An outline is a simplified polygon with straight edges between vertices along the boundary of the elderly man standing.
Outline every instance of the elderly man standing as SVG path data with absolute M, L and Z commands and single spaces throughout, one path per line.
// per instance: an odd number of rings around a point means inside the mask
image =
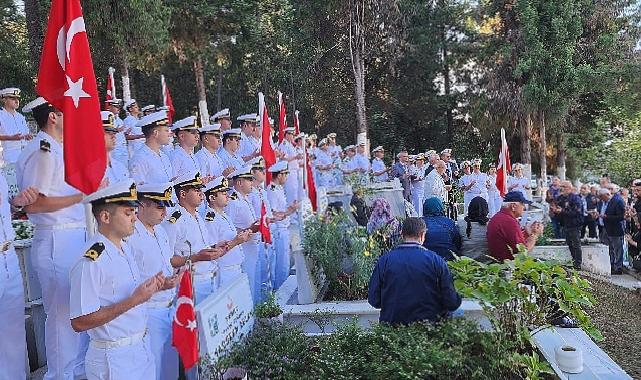
M 517 245 L 521 244 L 525 246 L 528 251 L 532 250 L 538 237 L 543 233 L 543 225 L 539 222 L 535 222 L 530 225 L 526 225 L 525 231 L 522 230 L 517 218 L 521 217 L 525 211 L 525 205 L 533 203 L 524 198 L 521 192 L 511 191 L 505 195 L 500 211 L 491 218 L 488 224 L 487 231 L 488 248 L 492 257 L 499 261 L 512 260 L 514 255 L 517 251 Z
M 433 164 L 434 169 L 428 174 L 425 181 L 424 190 L 424 199 L 427 199 L 433 197 L 439 198 L 443 203 L 447 203 L 447 193 L 448 189 L 444 181 L 443 176 L 446 170 L 446 165 L 444 161 L 440 160 L 436 160 Z
M 570 251 L 575 269 L 581 269 L 582 257 L 581 243 L 580 240 L 581 231 L 584 221 L 584 208 L 583 201 L 580 196 L 576 193 L 575 189 L 570 181 L 562 181 L 560 185 L 561 190 L 561 194 L 558 198 L 556 204 L 552 204 L 550 209 L 551 213 L 561 220 L 564 231 L 566 243 Z
M 610 191 L 606 188 L 601 188 L 598 193 L 601 200 L 597 207 L 598 215 L 598 224 L 602 227 L 600 237 L 601 242 L 609 246 L 609 251 L 612 274 L 617 275 L 622 274 L 623 264 L 623 252 L 624 228 L 625 205 L 624 201 L 619 194 L 612 195 Z
M 410 181 L 409 160 L 408 152 L 405 150 L 403 150 L 397 154 L 398 162 L 394 163 L 391 169 L 390 177 L 399 179 L 403 188 L 403 196 L 406 201 L 411 202 L 411 185 Z
M 435 253 L 423 247 L 427 227 L 421 218 L 410 217 L 405 220 L 402 227 L 403 242 L 394 249 L 380 258 L 375 267 L 369 282 L 368 301 L 373 307 L 381 309 L 380 316 L 380 321 L 394 325 L 399 324 L 408 324 L 418 321 L 437 321 L 458 308 L 462 301 L 461 296 L 456 292 L 451 274 L 445 261 Z

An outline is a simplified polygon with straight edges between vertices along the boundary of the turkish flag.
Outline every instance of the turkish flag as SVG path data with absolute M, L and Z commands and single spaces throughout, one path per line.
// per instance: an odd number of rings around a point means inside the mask
M 262 92 L 258 94 L 259 100 L 259 116 L 260 114 L 262 132 L 261 149 L 260 153 L 265 161 L 266 179 L 266 186 L 271 182 L 271 174 L 268 169 L 276 162 L 276 156 L 271 143 L 271 125 L 270 125 L 267 107 L 265 103 L 263 94 Z
M 168 88 L 166 85 L 165 79 L 164 75 L 161 75 L 161 83 L 163 98 L 163 105 L 167 107 L 168 109 L 167 114 L 168 112 L 168 118 L 170 125 L 173 121 L 173 116 L 175 112 L 172 99 Z
M 115 99 L 116 97 L 115 83 L 114 76 L 115 69 L 111 67 L 110 67 L 108 71 L 108 75 L 106 89 L 106 94 L 105 101 L 107 101 Z M 104 109 L 108 110 L 109 109 L 109 105 L 107 103 Z
M 176 301 L 176 310 L 172 326 L 172 344 L 176 349 L 182 361 L 184 366 L 187 370 L 197 364 L 199 359 L 198 338 L 198 333 L 194 306 L 192 285 L 190 272 L 186 271 L 182 277 Z
M 502 127 L 501 132 L 501 151 L 499 155 L 499 162 L 497 166 L 496 185 L 502 197 L 507 193 L 507 180 L 511 166 L 510 158 L 509 153 L 509 148 L 506 141 L 505 135 L 505 131 Z
M 266 207 L 264 202 L 262 202 L 261 205 L 261 210 L 260 221 L 259 232 L 261 233 L 262 241 L 266 243 L 271 244 L 272 242 L 271 233 L 267 222 L 267 218 Z
M 98 188 L 104 175 L 106 166 L 106 152 L 100 110 L 100 104 L 90 50 L 81 7 L 79 0 L 52 0 L 51 7 L 38 76 L 36 92 L 64 114 L 64 151 L 65 179 L 68 184 L 86 194 L 94 193 Z
M 279 145 L 284 140 L 284 136 L 285 132 L 284 131 L 286 127 L 286 112 L 285 105 L 282 94 L 279 90 L 278 94 L 279 112 L 279 128 L 278 139 Z
M 317 211 L 317 197 L 315 183 L 312 169 L 311 165 L 311 161 L 308 153 L 306 153 L 307 158 L 306 163 L 307 190 L 308 196 L 312 205 L 313 211 Z
M 299 119 L 299 112 L 297 109 L 294 114 L 293 126 L 294 126 L 296 135 L 300 134 Z

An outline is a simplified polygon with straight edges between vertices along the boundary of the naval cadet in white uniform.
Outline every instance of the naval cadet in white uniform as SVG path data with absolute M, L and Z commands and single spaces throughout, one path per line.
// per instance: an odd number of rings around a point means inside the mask
M 126 167 L 128 167 L 129 159 L 129 155 L 125 131 L 126 128 L 123 121 L 119 116 L 121 111 L 122 103 L 121 99 L 106 100 L 107 110 L 113 113 L 115 118 L 114 123 L 117 130 L 114 150 L 110 154 L 112 158 L 121 162 Z
M 0 91 L 0 98 L 3 102 L 3 107 L 0 111 L 0 138 L 2 149 L 2 157 L 5 162 L 15 164 L 19 156 L 21 151 L 25 145 L 25 140 L 31 140 L 31 135 L 25 117 L 17 111 L 20 103 L 20 97 L 21 91 L 17 88 L 5 88 Z
M 200 171 L 198 160 L 195 156 L 194 150 L 199 141 L 199 134 L 196 116 L 190 116 L 177 121 L 172 125 L 171 129 L 174 133 L 178 141 L 178 146 L 174 149 L 170 158 L 173 171 L 173 177 L 177 177 L 190 172 Z
M 138 124 L 145 136 L 145 143 L 132 158 L 130 161 L 130 173 L 132 177 L 138 185 L 145 183 L 162 183 L 171 182 L 173 178 L 173 172 L 170 160 L 165 153 L 161 150 L 161 146 L 165 144 L 169 141 L 170 135 L 168 116 L 166 111 L 159 111 L 143 117 Z
M 225 210 L 227 214 L 238 230 L 248 230 L 252 231 L 250 240 L 242 244 L 243 252 L 245 256 L 243 264 L 243 271 L 247 274 L 254 303 L 258 302 L 261 296 L 261 274 L 259 270 L 259 246 L 261 243 L 261 237 L 258 231 L 260 214 L 257 215 L 255 211 L 249 196 L 252 190 L 254 178 L 251 172 L 251 166 L 246 166 L 230 174 L 230 178 L 233 182 L 234 186 L 234 190 L 231 194 L 230 201 Z
M 222 136 L 223 146 L 218 151 L 218 156 L 223 162 L 225 167 L 233 167 L 237 170 L 245 166 L 245 163 L 238 153 L 241 137 L 241 129 L 236 128 L 223 131 Z
M 204 179 L 209 180 L 222 176 L 227 176 L 236 169 L 232 166 L 226 167 L 222 160 L 217 154 L 222 143 L 221 138 L 221 133 L 220 124 L 214 124 L 212 125 L 208 125 L 200 129 L 200 139 L 202 143 L 202 147 L 195 155 L 198 162 L 200 172 Z
M 38 196 L 37 188 L 27 188 L 10 200 L 8 191 L 9 187 L 4 175 L 0 174 L 0 262 L 0 317 L 0 354 L 0 379 L 27 379 L 25 367 L 27 347 L 24 318 L 25 312 L 25 301 L 23 287 L 23 279 L 13 242 L 15 238 L 15 232 L 12 226 L 10 204 L 19 208 L 34 203 Z
M 226 253 L 217 260 L 219 271 L 219 286 L 223 287 L 243 273 L 242 266 L 245 257 L 241 245 L 251 239 L 251 232 L 248 230 L 237 230 L 230 217 L 224 212 L 229 202 L 229 182 L 225 177 L 219 176 L 207 184 L 204 191 L 205 196 L 209 209 L 205 217 L 205 223 L 213 244 L 224 248 Z
M 168 219 L 164 221 L 162 225 L 166 231 L 173 251 L 172 266 L 177 267 L 182 267 L 190 257 L 193 264 L 193 283 L 196 303 L 200 302 L 216 290 L 218 281 L 217 277 L 218 267 L 215 260 L 224 255 L 224 248 L 214 248 L 205 225 L 205 221 L 196 210 L 204 200 L 202 189 L 204 188 L 199 172 L 190 172 L 176 179 L 174 188 L 179 203 L 175 210 Z
M 133 157 L 139 148 L 143 146 L 145 142 L 145 137 L 141 128 L 138 124 L 143 115 L 135 99 L 130 99 L 129 101 L 125 102 L 124 107 L 128 115 L 124 120 L 125 130 L 125 137 L 128 143 L 128 149 L 129 157 Z
M 113 158 L 112 154 L 117 143 L 117 138 L 118 130 L 115 123 L 115 117 L 111 111 L 101 111 L 101 115 L 105 141 L 105 145 L 107 154 L 106 166 L 104 178 L 107 179 L 109 184 L 114 184 L 130 178 L 128 169 L 118 160 Z
M 176 295 L 176 289 L 180 276 L 170 263 L 173 253 L 167 233 L 160 224 L 165 218 L 167 214 L 167 207 L 173 207 L 172 197 L 173 183 L 169 182 L 162 184 L 150 184 L 142 185 L 137 188 L 139 204 L 134 232 L 127 240 L 139 269 L 141 277 L 143 281 L 154 276 L 161 271 L 165 278 L 162 290 L 154 294 L 145 305 L 148 311 L 148 318 L 147 329 L 149 336 L 151 351 L 155 359 L 156 379 L 161 380 L 176 380 L 178 376 L 178 353 L 172 345 L 172 323 L 174 318 L 175 310 L 172 303 Z
M 255 113 L 238 116 L 237 120 L 241 122 L 241 139 L 239 148 L 237 153 L 237 156 L 242 158 L 245 163 L 260 155 L 260 142 L 256 137 L 258 115 Z
M 134 180 L 127 180 L 98 191 L 86 197 L 84 201 L 91 204 L 98 231 L 87 243 L 84 249 L 75 248 L 65 253 L 79 250 L 82 254 L 73 267 L 70 274 L 71 287 L 70 300 L 70 325 L 75 331 L 88 333 L 90 338 L 85 364 L 87 379 L 135 379 L 146 380 L 155 378 L 154 358 L 149 346 L 149 338 L 147 330 L 147 310 L 145 304 L 165 284 L 165 276 L 160 271 L 146 280 L 142 278 L 130 248 L 124 240 L 133 233 L 136 219 L 137 194 Z
M 84 208 L 81 203 L 84 195 L 64 181 L 65 172 L 62 143 L 63 137 L 63 114 L 40 97 L 25 106 L 24 110 L 32 112 L 40 131 L 21 153 L 16 166 L 18 188 L 25 189 L 32 187 L 38 189 L 39 193 L 36 202 L 24 208 L 30 220 L 35 225 L 34 236 L 31 251 L 31 259 L 42 289 L 42 298 L 46 315 L 45 328 L 45 342 L 47 353 L 47 372 L 43 379 L 73 379 L 75 375 L 82 375 L 83 371 L 82 354 L 83 348 L 80 335 L 73 331 L 69 322 L 69 270 L 84 252 L 74 249 L 85 241 L 86 224 Z
M 290 220 L 290 216 L 296 212 L 298 208 L 298 201 L 288 202 L 285 195 L 285 191 L 283 186 L 287 183 L 287 179 L 289 172 L 287 163 L 283 161 L 279 161 L 273 165 L 268 169 L 272 174 L 272 182 L 267 190 L 267 194 L 273 215 L 274 226 L 271 230 L 273 233 L 272 239 L 274 242 L 276 254 L 275 269 L 274 288 L 277 289 L 283 284 L 289 275 L 291 266 L 290 257 L 290 237 L 289 232 Z
M 298 189 L 299 185 L 299 179 L 296 174 L 298 170 L 300 160 L 304 157 L 298 153 L 294 145 L 294 138 L 295 128 L 289 127 L 284 129 L 284 139 L 278 148 L 283 154 L 282 160 L 286 161 L 288 166 L 288 170 L 292 175 L 287 176 L 287 181 L 284 185 L 286 195 L 289 203 L 293 202 L 298 200 L 299 193 Z
M 220 124 L 221 128 L 221 133 L 232 128 L 231 115 L 229 109 L 225 107 L 225 109 L 218 111 L 214 115 L 210 117 L 210 122 L 213 124 Z
M 382 146 L 378 146 L 372 150 L 373 155 L 374 153 L 374 158 L 371 163 L 371 167 L 373 182 L 385 182 L 389 180 L 388 172 L 391 171 L 386 166 L 383 160 L 385 150 Z

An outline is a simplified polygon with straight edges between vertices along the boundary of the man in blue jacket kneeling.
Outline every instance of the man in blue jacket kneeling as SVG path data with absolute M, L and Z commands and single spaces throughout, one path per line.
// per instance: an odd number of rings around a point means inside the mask
M 458 308 L 462 301 L 460 296 L 455 290 L 452 277 L 445 260 L 433 252 L 422 246 L 426 232 L 426 226 L 423 220 L 419 218 L 411 217 L 405 220 L 402 227 L 403 242 L 391 251 L 381 256 L 376 265 L 370 280 L 368 301 L 373 307 L 381 309 L 380 321 L 392 324 L 407 324 L 418 321 L 436 321 Z

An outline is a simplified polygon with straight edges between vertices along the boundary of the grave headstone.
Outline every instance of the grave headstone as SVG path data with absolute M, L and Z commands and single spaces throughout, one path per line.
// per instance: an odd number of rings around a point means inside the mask
M 8 185 L 9 198 L 13 197 L 18 194 L 19 191 L 17 183 L 17 178 L 15 164 L 4 163 L 2 169 L 3 176 L 4 175 Z
M 200 351 L 201 357 L 207 355 L 211 361 L 215 361 L 231 349 L 234 343 L 238 342 L 251 332 L 254 324 L 253 303 L 247 276 L 243 274 L 224 287 L 220 289 L 196 306 L 196 313 L 199 333 Z
M 390 205 L 392 213 L 394 217 L 404 218 L 406 217 L 405 204 L 403 196 L 403 189 L 399 179 L 395 177 L 393 181 L 377 183 L 373 183 L 365 187 L 365 194 L 364 198 L 369 207 L 371 206 L 374 200 L 380 198 L 386 199 Z
M 312 260 L 304 255 L 302 249 L 300 250 L 293 251 L 296 271 L 296 277 L 298 289 L 297 294 L 298 300 L 298 304 L 310 304 L 316 302 L 321 299 L 326 287 L 326 277 L 320 265 L 316 265 Z

